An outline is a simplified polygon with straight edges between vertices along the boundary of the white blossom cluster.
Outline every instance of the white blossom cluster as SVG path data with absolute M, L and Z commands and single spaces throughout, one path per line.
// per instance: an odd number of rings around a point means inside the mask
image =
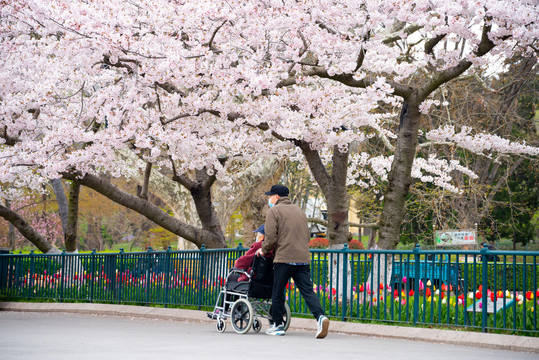
M 401 105 L 394 93 L 394 81 L 409 82 L 418 71 L 442 71 L 466 59 L 482 67 L 490 58 L 474 56 L 486 20 L 493 26 L 489 36 L 496 46 L 492 56 L 509 57 L 516 51 L 530 51 L 539 34 L 536 5 L 531 1 L 465 0 L 373 0 L 365 1 L 327 0 L 181 0 L 84 1 L 80 0 L 6 0 L 0 12 L 0 184 L 38 189 L 40 184 L 67 171 L 129 177 L 136 169 L 115 154 L 127 149 L 160 168 L 171 170 L 173 161 L 178 174 L 201 168 L 227 181 L 228 163 L 221 165 L 221 157 L 249 162 L 269 153 L 297 158 L 299 140 L 326 155 L 335 146 L 342 151 L 374 135 L 394 142 L 395 136 L 388 118 L 396 115 L 382 112 L 379 104 Z M 476 152 L 504 152 L 537 154 L 537 149 L 487 134 L 453 133 L 449 127 L 429 132 L 430 140 L 453 141 Z M 367 187 L 386 177 L 392 157 L 360 154 L 353 158 L 348 180 Z M 448 172 L 467 171 L 456 164 L 417 159 L 413 176 L 449 188 Z M 449 43 L 466 42 L 464 54 L 442 45 L 435 46 L 431 54 L 424 53 L 424 41 L 443 34 Z M 425 112 L 435 102 L 427 100 L 421 108 Z M 365 55 L 359 68 L 358 59 L 363 51 Z

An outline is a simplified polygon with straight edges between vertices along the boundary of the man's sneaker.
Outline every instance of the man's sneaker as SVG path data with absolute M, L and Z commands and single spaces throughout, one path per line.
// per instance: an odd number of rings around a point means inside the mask
M 271 335 L 275 335 L 280 336 L 285 335 L 284 325 L 275 326 L 275 324 L 273 324 L 266 332 L 266 334 Z
M 317 329 L 316 338 L 320 339 L 326 337 L 328 332 L 330 322 L 328 318 L 322 315 L 323 316 L 320 316 L 317 322 Z

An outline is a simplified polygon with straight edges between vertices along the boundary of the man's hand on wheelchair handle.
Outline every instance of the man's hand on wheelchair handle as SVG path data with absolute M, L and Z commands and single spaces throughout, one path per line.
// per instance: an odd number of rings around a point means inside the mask
M 255 254 L 257 255 L 255 256 L 264 256 L 264 254 L 261 248 L 257 250 Z

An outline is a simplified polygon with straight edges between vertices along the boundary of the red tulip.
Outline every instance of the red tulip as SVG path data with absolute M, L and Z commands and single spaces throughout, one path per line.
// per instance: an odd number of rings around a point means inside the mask
M 426 288 L 425 293 L 427 297 L 430 297 L 431 296 L 431 292 L 430 288 Z
M 445 297 L 445 295 L 446 293 L 442 291 L 441 294 L 441 299 L 444 299 Z
M 528 300 L 532 300 L 533 296 L 533 293 L 530 291 L 529 290 L 526 294 L 526 299 Z
M 409 296 L 411 297 L 414 296 L 414 292 L 412 288 L 409 292 Z
M 490 295 L 491 301 L 494 302 L 495 302 L 495 297 L 496 299 L 495 294 L 493 291 Z
M 379 286 L 380 290 L 383 290 L 384 288 L 383 282 L 382 284 L 381 282 Z
M 441 289 L 443 291 L 447 291 L 447 286 L 444 284 L 442 284 Z
M 476 299 L 481 299 L 482 297 L 482 293 L 481 291 L 477 291 L 475 295 Z
M 362 283 L 359 287 L 359 292 L 363 292 L 364 291 L 364 287 Z

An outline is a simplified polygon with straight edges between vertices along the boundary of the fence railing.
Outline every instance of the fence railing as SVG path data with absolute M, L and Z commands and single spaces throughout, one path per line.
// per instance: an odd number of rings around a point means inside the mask
M 315 290 L 327 315 L 345 321 L 350 319 L 365 321 L 473 328 L 539 336 L 537 325 L 539 299 L 537 259 L 539 252 L 490 251 L 486 247 L 479 251 L 421 250 L 418 245 L 414 250 L 339 250 L 311 250 L 311 273 Z M 240 247 L 233 249 L 202 249 L 190 251 L 154 251 L 127 253 L 122 250 L 118 253 L 60 254 L 51 255 L 35 254 L 0 254 L 0 296 L 5 299 L 25 299 L 143 304 L 159 304 L 167 306 L 193 306 L 199 309 L 213 307 L 219 292 L 225 281 L 228 270 L 247 249 Z M 311 314 L 292 281 L 287 288 L 287 298 L 293 314 Z

